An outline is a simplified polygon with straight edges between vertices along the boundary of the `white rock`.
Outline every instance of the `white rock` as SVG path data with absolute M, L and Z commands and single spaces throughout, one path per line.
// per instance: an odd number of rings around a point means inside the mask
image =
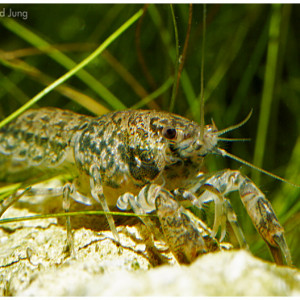
M 11 230 L 0 230 L 0 295 L 25 296 L 167 296 L 300 296 L 300 274 L 299 270 L 286 267 L 280 267 L 253 257 L 250 253 L 244 250 L 234 250 L 207 254 L 200 257 L 190 266 L 180 266 L 171 260 L 172 265 L 151 268 L 148 261 L 139 250 L 139 245 L 131 249 L 135 243 L 121 232 L 121 244 L 128 245 L 121 254 L 107 231 L 101 234 L 84 228 L 75 231 L 75 244 L 77 259 L 66 258 L 64 251 L 66 240 L 66 232 L 64 227 L 52 223 L 44 227 L 37 227 L 35 222 L 31 227 L 28 222 L 24 227 L 19 224 L 13 225 Z M 23 209 L 22 216 L 27 213 Z

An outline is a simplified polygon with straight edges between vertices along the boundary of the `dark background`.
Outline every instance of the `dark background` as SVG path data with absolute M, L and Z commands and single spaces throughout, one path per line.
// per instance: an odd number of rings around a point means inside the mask
M 206 35 L 204 60 L 205 118 L 207 123 L 213 118 L 218 128 L 222 129 L 240 122 L 253 109 L 252 117 L 244 126 L 227 135 L 233 137 L 251 138 L 250 142 L 221 143 L 222 148 L 250 162 L 254 161 L 257 133 L 265 135 L 265 145 L 261 167 L 300 185 L 299 171 L 300 163 L 300 142 L 299 135 L 300 121 L 299 26 L 299 5 L 265 5 L 249 4 L 241 5 L 207 5 Z M 54 47 L 77 63 L 83 60 L 111 34 L 144 5 L 111 4 L 15 5 L 0 5 L 0 11 L 27 12 L 27 19 L 20 17 L 8 18 L 0 17 L 0 119 L 8 116 L 53 81 L 63 75 L 68 70 L 63 65 L 65 58 L 59 63 L 53 59 Z M 68 80 L 61 90 L 53 91 L 42 99 L 36 106 L 53 106 L 72 110 L 87 114 L 99 114 L 135 105 L 143 98 L 155 91 L 176 73 L 176 42 L 174 36 L 174 27 L 170 5 L 149 5 L 143 18 L 132 26 L 113 43 L 102 56 L 95 59 L 85 68 L 95 79 L 109 90 L 122 104 L 115 103 L 111 96 L 95 90 L 93 83 L 88 84 L 74 76 Z M 259 174 L 233 160 L 210 156 L 207 160 L 207 168 L 212 171 L 224 168 L 239 168 L 258 185 L 270 200 L 280 221 L 285 227 L 287 239 L 295 265 L 300 266 L 299 237 L 300 219 L 299 188 L 281 182 L 269 176 Z M 193 5 L 193 16 L 184 66 L 173 111 L 200 122 L 200 107 L 199 103 L 203 5 Z M 232 202 L 252 252 L 261 257 L 270 259 L 268 249 L 256 232 L 238 197 L 234 193 Z M 182 55 L 189 21 L 189 5 L 173 5 L 178 31 L 179 51 Z M 143 108 L 170 110 L 172 86 Z M 51 45 L 38 51 L 35 39 L 25 29 L 35 34 Z M 261 109 L 263 95 L 271 98 L 269 114 L 265 108 Z M 264 89 L 268 76 L 274 74 L 275 85 Z M 88 96 L 89 100 L 101 104 L 94 109 L 87 105 L 87 100 L 83 95 Z M 268 125 L 266 129 L 261 126 L 259 118 L 266 121 Z M 268 60 L 268 50 L 278 48 L 278 54 L 271 52 Z M 128 82 L 129 76 L 123 71 L 131 73 L 133 81 Z M 75 91 L 80 92 L 83 96 L 76 97 Z

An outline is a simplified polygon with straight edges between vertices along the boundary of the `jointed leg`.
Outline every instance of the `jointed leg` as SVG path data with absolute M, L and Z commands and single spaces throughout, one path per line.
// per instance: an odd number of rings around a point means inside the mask
M 90 203 L 85 196 L 78 193 L 73 185 L 67 182 L 64 186 L 62 186 L 51 188 L 30 187 L 25 189 L 21 189 L 6 199 L 4 199 L 0 206 L 0 216 L 13 204 L 17 201 L 23 196 L 40 196 L 42 195 L 48 197 L 54 197 L 63 196 L 63 201 L 62 206 L 65 212 L 69 212 L 70 204 L 70 197 L 81 203 L 88 204 Z M 67 246 L 73 257 L 75 257 L 74 243 L 73 238 L 71 225 L 70 216 L 66 216 L 67 240 Z
M 203 184 L 197 191 L 198 195 L 200 192 L 201 194 L 198 199 L 192 192 L 181 189 L 177 189 L 173 192 L 176 197 L 184 207 L 188 207 L 193 205 L 201 209 L 204 203 L 211 201 L 215 201 L 215 211 L 213 229 L 210 236 L 215 237 L 220 227 L 221 227 L 221 234 L 220 241 L 224 240 L 226 233 L 226 221 L 227 219 L 233 229 L 241 248 L 246 248 L 248 247 L 243 233 L 237 221 L 237 217 L 229 201 L 225 198 L 223 194 L 219 192 L 216 188 L 209 184 Z M 190 204 L 187 203 L 190 202 Z
M 20 190 L 19 190 L 15 193 L 11 195 L 7 198 L 2 201 L 0 205 L 0 218 L 6 210 L 12 205 L 19 200 L 22 196 L 26 194 L 30 188 L 26 188 L 28 189 Z
M 69 250 L 71 254 L 74 258 L 76 256 L 75 251 L 74 245 L 74 241 L 71 224 L 70 216 L 66 216 L 66 220 L 67 236 L 67 240 L 68 252 Z M 63 209 L 64 209 L 66 213 L 68 213 L 70 208 L 70 195 L 72 192 L 72 185 L 68 183 L 64 185 L 63 190 Z
M 134 196 L 128 193 L 120 197 L 116 205 L 121 209 L 130 209 L 130 207 L 138 214 L 149 212 L 155 210 L 159 219 L 163 233 L 163 237 L 151 222 L 151 220 L 145 217 L 141 217 L 142 220 L 156 238 L 163 239 L 167 244 L 179 263 L 191 263 L 199 254 L 207 252 L 207 248 L 200 231 L 195 221 L 192 220 L 188 211 L 181 206 L 170 192 L 157 185 L 148 185 L 142 189 L 138 196 Z
M 262 237 L 267 243 L 277 264 L 282 264 L 283 262 L 281 255 L 282 253 L 288 265 L 292 264 L 291 256 L 284 236 L 284 230 L 280 224 L 270 203 L 265 196 L 250 179 L 245 176 L 238 171 L 228 170 L 224 170 L 205 180 L 205 185 L 210 185 L 217 191 L 216 195 L 219 194 L 223 196 L 232 191 L 239 191 L 241 199 L 255 227 Z M 200 195 L 198 200 L 201 202 L 205 202 L 213 197 L 208 195 L 208 190 Z M 203 186 L 202 182 L 200 188 L 196 184 L 193 188 L 193 192 L 198 196 L 201 191 Z M 220 218 L 223 214 L 216 208 L 216 219 Z M 228 213 L 231 209 L 227 205 L 227 209 L 225 205 L 225 210 L 227 210 L 227 217 L 229 217 Z M 214 196 L 212 200 L 217 200 Z M 227 199 L 224 203 L 226 204 Z
M 94 165 L 92 165 L 90 171 L 90 180 L 91 194 L 96 201 L 101 204 L 102 207 L 104 212 L 108 212 L 109 213 L 110 211 L 104 196 L 103 189 L 101 181 L 101 175 L 98 167 Z M 115 226 L 115 223 L 112 216 L 107 214 L 106 217 L 109 224 L 109 226 L 113 234 L 115 239 L 119 242 L 120 242 L 119 236 Z

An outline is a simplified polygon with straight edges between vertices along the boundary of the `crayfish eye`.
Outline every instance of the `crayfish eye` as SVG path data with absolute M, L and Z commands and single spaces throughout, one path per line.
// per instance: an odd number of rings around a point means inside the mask
M 176 138 L 177 136 L 177 132 L 175 128 L 165 127 L 167 128 L 163 128 L 162 135 L 167 139 L 171 140 Z

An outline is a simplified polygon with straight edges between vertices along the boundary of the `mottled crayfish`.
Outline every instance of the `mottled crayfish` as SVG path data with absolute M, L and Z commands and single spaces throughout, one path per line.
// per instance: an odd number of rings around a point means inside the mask
M 221 227 L 220 242 L 224 239 L 226 232 L 226 221 L 230 223 L 241 247 L 246 247 L 245 239 L 237 221 L 237 218 L 226 195 L 233 191 L 238 191 L 241 199 L 255 227 L 270 248 L 276 263 L 292 265 L 290 253 L 284 235 L 284 231 L 277 218 L 271 205 L 264 195 L 251 180 L 236 170 L 227 169 L 210 175 L 201 172 L 203 160 L 207 154 L 212 153 L 229 156 L 226 151 L 217 147 L 218 140 L 220 135 L 241 125 L 232 126 L 227 130 L 218 131 L 214 124 L 201 126 L 185 118 L 171 113 L 148 110 L 133 110 L 114 112 L 98 117 L 91 117 L 74 113 L 70 111 L 53 108 L 42 108 L 28 111 L 0 130 L 0 154 L 2 177 L 29 170 L 46 171 L 50 169 L 58 171 L 71 169 L 77 178 L 61 187 L 49 190 L 49 193 L 63 196 L 64 209 L 68 210 L 70 198 L 88 205 L 94 200 L 101 204 L 104 211 L 109 213 L 109 207 L 116 206 L 122 210 L 132 210 L 137 214 L 155 213 L 159 219 L 160 229 L 150 218 L 140 217 L 150 232 L 156 238 L 164 241 L 180 263 L 190 263 L 200 254 L 210 251 L 212 244 L 216 242 L 215 237 Z M 211 230 L 189 211 L 188 207 L 193 206 L 202 209 L 205 203 L 215 202 L 214 223 Z M 24 192 L 19 191 L 1 203 L 0 216 Z M 110 228 L 117 240 L 118 236 L 113 217 L 106 215 Z M 26 193 L 39 193 L 33 188 Z M 69 237 L 71 229 L 69 222 L 68 231 Z M 201 228 L 205 231 L 205 237 Z

